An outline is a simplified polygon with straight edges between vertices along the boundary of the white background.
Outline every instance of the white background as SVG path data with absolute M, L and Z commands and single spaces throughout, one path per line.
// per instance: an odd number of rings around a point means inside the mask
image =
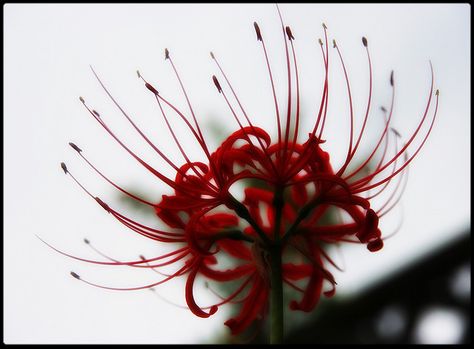
M 139 188 L 156 201 L 167 190 L 122 151 L 89 116 L 77 98 L 81 95 L 109 121 L 127 143 L 168 175 L 173 174 L 134 134 L 100 88 L 88 66 L 92 64 L 120 103 L 155 142 L 174 159 L 181 159 L 163 125 L 153 98 L 136 76 L 136 68 L 181 109 L 188 111 L 169 63 L 164 60 L 164 48 L 168 47 L 182 76 L 198 116 L 211 139 L 210 120 L 215 120 L 224 134 L 237 127 L 210 78 L 217 70 L 209 56 L 210 49 L 218 56 L 255 123 L 273 131 L 274 120 L 270 90 L 260 47 L 255 39 L 253 21 L 258 21 L 268 45 L 281 96 L 285 95 L 282 37 L 274 5 L 233 4 L 229 5 L 27 5 L 7 4 L 4 10 L 4 343 L 185 343 L 208 342 L 228 330 L 222 324 L 228 317 L 224 306 L 210 319 L 199 319 L 188 311 L 164 302 L 150 292 L 111 292 L 90 287 L 68 276 L 72 269 L 91 281 L 116 286 L 132 286 L 156 280 L 156 273 L 87 265 L 56 254 L 39 240 L 37 235 L 59 248 L 79 256 L 98 258 L 81 240 L 86 237 L 102 250 L 116 258 L 132 259 L 141 254 L 150 256 L 160 252 L 160 247 L 128 231 L 104 211 L 60 171 L 59 162 L 65 161 L 71 171 L 94 193 L 112 205 L 122 206 L 113 190 L 83 163 L 66 143 L 75 141 L 90 159 L 120 184 Z M 336 38 L 343 53 L 350 77 L 359 125 L 363 114 L 367 91 L 367 60 L 359 38 L 368 37 L 374 68 L 374 111 L 389 101 L 388 75 L 394 68 L 397 91 L 395 124 L 406 140 L 421 116 L 429 89 L 429 58 L 433 63 L 437 88 L 441 91 L 438 121 L 425 147 L 411 166 L 409 183 L 403 199 L 403 217 L 399 208 L 382 223 L 389 232 L 402 216 L 403 228 L 378 254 L 372 254 L 359 244 L 342 250 L 346 272 L 336 274 L 339 296 L 354 294 L 378 278 L 386 276 L 455 237 L 470 226 L 470 10 L 467 4 L 444 5 L 280 5 L 284 18 L 294 33 L 301 75 L 304 125 L 308 128 L 320 97 L 322 82 L 322 62 L 317 40 L 322 34 L 321 22 L 328 24 L 330 38 Z M 335 160 L 346 150 L 347 98 L 335 52 L 331 51 L 335 83 L 331 92 L 330 116 L 334 121 L 327 127 L 328 147 L 333 150 Z M 183 304 L 183 281 L 174 281 L 157 290 L 175 303 Z M 189 134 L 176 124 L 182 142 L 191 156 L 203 159 Z M 213 300 L 209 291 L 197 289 L 200 305 Z

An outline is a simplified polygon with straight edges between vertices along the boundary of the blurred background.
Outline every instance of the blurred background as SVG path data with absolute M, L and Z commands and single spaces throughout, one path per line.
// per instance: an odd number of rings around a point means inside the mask
M 247 341 L 266 342 L 266 327 L 252 337 L 232 338 L 223 323 L 234 310 L 224 305 L 212 318 L 200 319 L 184 308 L 184 281 L 174 280 L 151 291 L 113 292 L 87 286 L 68 275 L 71 270 L 92 281 L 111 286 L 134 286 L 155 281 L 157 275 L 150 271 L 141 273 L 134 269 L 89 265 L 61 256 L 42 243 L 37 236 L 63 251 L 87 258 L 100 258 L 82 239 L 87 238 L 100 250 L 117 259 L 126 260 L 155 255 L 166 250 L 124 228 L 91 199 L 60 169 L 59 162 L 66 162 L 70 171 L 95 194 L 111 205 L 150 225 L 157 225 L 153 213 L 130 204 L 96 174 L 68 147 L 68 141 L 76 143 L 87 157 L 117 183 L 155 202 L 170 191 L 135 163 L 88 114 L 79 100 L 79 95 L 106 120 L 125 143 L 170 177 L 173 173 L 134 132 L 98 84 L 88 65 L 92 65 L 119 103 L 164 152 L 178 162 L 183 160 L 167 131 L 153 98 L 136 76 L 136 69 L 181 110 L 188 110 L 170 64 L 164 60 L 164 48 L 168 48 L 184 82 L 211 150 L 236 127 L 225 102 L 214 87 L 210 76 L 219 72 L 208 55 L 211 49 L 219 59 L 253 121 L 275 135 L 271 91 L 260 46 L 256 40 L 252 22 L 258 21 L 267 44 L 281 102 L 286 94 L 284 47 L 275 6 L 266 4 L 38 5 L 6 4 L 4 14 L 4 343 L 222 343 Z M 469 4 L 367 5 L 281 4 L 284 20 L 294 33 L 300 73 L 303 129 L 310 129 L 321 98 L 324 73 L 318 40 L 323 34 L 321 23 L 327 23 L 330 40 L 335 38 L 343 53 L 351 84 L 358 127 L 364 114 L 368 84 L 367 59 L 359 38 L 368 37 L 374 72 L 373 112 L 368 136 L 380 130 L 381 124 L 377 109 L 390 103 L 389 75 L 394 69 L 396 92 L 394 124 L 405 141 L 415 128 L 423 112 L 429 92 L 431 59 L 435 73 L 435 88 L 441 89 L 438 120 L 427 143 L 410 167 L 409 182 L 401 203 L 380 223 L 384 233 L 390 233 L 402 222 L 401 230 L 386 242 L 384 249 L 374 255 L 359 245 L 342 245 L 332 253 L 337 263 L 344 267 L 344 272 L 334 272 L 338 284 L 335 298 L 324 299 L 313 314 L 287 313 L 286 341 L 290 343 L 470 343 L 470 8 Z M 336 167 L 343 160 L 347 147 L 348 105 L 342 71 L 332 50 L 331 81 L 326 146 Z M 174 119 L 173 127 L 191 159 L 204 159 L 184 126 Z M 197 300 L 204 305 L 216 299 L 202 279 L 196 285 Z M 367 137 L 359 155 L 363 160 L 364 150 L 374 138 Z

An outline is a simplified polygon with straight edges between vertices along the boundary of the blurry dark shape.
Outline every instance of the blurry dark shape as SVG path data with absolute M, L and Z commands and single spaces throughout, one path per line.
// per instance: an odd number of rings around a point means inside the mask
M 285 342 L 289 344 L 327 343 L 332 344 L 405 344 L 442 341 L 460 344 L 470 344 L 470 232 L 466 230 L 465 234 L 435 251 L 383 281 L 356 297 L 348 299 L 335 298 L 327 302 L 323 302 L 317 312 L 286 335 Z M 450 323 L 442 328 L 444 334 L 439 332 L 429 338 L 429 333 L 420 334 L 427 327 L 442 323 Z M 263 343 L 265 337 L 263 333 L 254 342 Z
M 378 336 L 387 340 L 395 339 L 403 335 L 406 330 L 406 310 L 402 306 L 396 305 L 390 305 L 383 310 L 379 316 L 374 319 L 374 325 L 376 329 Z
M 471 292 L 471 266 L 467 263 L 457 269 L 452 277 L 450 281 L 450 288 L 453 295 L 455 297 L 462 301 L 469 301 Z

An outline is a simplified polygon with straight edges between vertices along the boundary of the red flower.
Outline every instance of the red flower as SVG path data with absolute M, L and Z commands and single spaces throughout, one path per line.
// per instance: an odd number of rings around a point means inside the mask
M 232 302 L 241 304 L 240 312 L 225 323 L 234 334 L 239 334 L 256 319 L 264 318 L 268 308 L 272 268 L 270 250 L 278 249 L 282 259 L 281 268 L 283 283 L 301 293 L 301 298 L 290 300 L 291 310 L 312 311 L 323 293 L 327 296 L 334 294 L 336 284 L 333 276 L 326 268 L 327 264 L 334 264 L 324 249 L 326 244 L 342 242 L 363 243 L 372 252 L 383 248 L 383 239 L 378 221 L 397 204 L 404 189 L 404 179 L 408 166 L 423 146 L 433 126 L 438 106 L 438 91 L 433 90 L 434 81 L 432 69 L 431 86 L 425 110 L 414 132 L 403 143 L 399 133 L 391 127 L 395 89 L 393 71 L 390 77 L 392 100 L 389 110 L 382 108 L 386 123 L 366 158 L 353 165 L 370 116 L 372 99 L 372 69 L 367 39 L 361 38 L 368 60 L 370 89 L 360 131 L 356 132 L 348 74 L 338 45 L 333 40 L 333 47 L 345 76 L 350 110 L 350 138 L 346 157 L 341 167 L 334 169 L 329 155 L 324 149 L 324 133 L 328 108 L 330 54 L 326 26 L 324 25 L 324 40 L 319 40 L 325 71 L 322 96 L 312 129 L 304 136 L 300 121 L 300 94 L 298 69 L 293 32 L 282 23 L 286 57 L 287 81 L 287 111 L 280 110 L 264 38 L 258 24 L 254 23 L 257 39 L 262 47 L 275 104 L 275 120 L 278 132 L 275 139 L 252 122 L 216 57 L 210 53 L 226 85 L 222 86 L 216 76 L 212 77 L 215 86 L 227 103 L 238 128 L 211 154 L 169 51 L 165 49 L 165 56 L 175 72 L 190 110 L 188 117 L 138 73 L 155 100 L 174 140 L 186 162 L 179 166 L 157 148 L 113 98 L 95 72 L 98 81 L 131 125 L 167 164 L 176 170 L 175 178 L 169 178 L 142 159 L 117 137 L 98 113 L 79 98 L 90 114 L 109 135 L 147 170 L 171 188 L 173 192 L 163 196 L 158 203 L 150 202 L 127 191 L 108 178 L 89 161 L 74 143 L 69 144 L 97 173 L 121 192 L 154 209 L 158 218 L 170 229 L 160 230 L 147 226 L 128 217 L 107 204 L 87 190 L 71 175 L 76 182 L 109 213 L 128 228 L 158 243 L 174 244 L 176 250 L 156 257 L 123 262 L 111 258 L 107 261 L 95 261 L 72 257 L 93 263 L 157 269 L 164 266 L 177 265 L 177 271 L 152 284 L 129 288 L 108 287 L 87 281 L 72 273 L 74 277 L 94 286 L 110 289 L 134 290 L 153 287 L 177 277 L 186 277 L 186 304 L 196 316 L 207 317 L 215 313 L 220 305 Z M 193 287 L 197 276 L 218 282 L 233 281 L 239 283 L 231 294 L 210 306 L 200 306 L 194 298 Z M 176 116 L 185 122 L 206 158 L 206 163 L 191 160 L 184 151 L 169 122 L 164 106 L 171 108 Z M 244 199 L 240 202 L 230 193 L 230 187 L 238 182 L 245 185 Z M 346 218 L 337 222 L 324 220 L 330 210 L 345 214 Z M 389 191 L 386 201 L 374 208 L 371 199 Z M 227 269 L 221 267 L 221 258 L 233 261 L 232 267 Z M 325 281 L 331 285 L 330 290 L 323 291 Z M 377 163 L 368 170 L 371 160 Z M 63 162 L 62 169 L 70 174 Z

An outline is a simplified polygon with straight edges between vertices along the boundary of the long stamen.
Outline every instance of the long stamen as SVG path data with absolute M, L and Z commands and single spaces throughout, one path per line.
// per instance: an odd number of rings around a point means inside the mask
M 176 255 L 174 258 L 164 262 L 158 263 L 154 263 L 152 264 L 148 261 L 145 262 L 147 266 L 153 270 L 154 271 L 161 275 L 168 276 L 170 276 L 170 274 L 165 274 L 155 269 L 158 268 L 171 265 L 182 259 L 190 254 L 191 252 L 189 248 L 186 249 L 188 250 L 186 250 L 180 254 Z
M 225 92 L 221 87 L 216 76 L 213 76 L 213 80 L 219 93 L 222 95 L 234 118 L 239 126 L 239 128 L 243 131 L 248 144 L 252 146 L 253 147 L 255 147 L 248 133 L 244 127 L 241 122 L 229 101 Z M 255 169 L 264 175 L 264 172 L 260 169 L 256 167 L 255 168 Z M 257 138 L 262 145 L 263 147 L 262 141 L 257 136 Z M 270 159 L 270 163 L 272 163 L 270 158 L 268 157 Z
M 154 91 L 147 86 L 152 86 L 146 83 L 147 88 L 154 93 L 156 99 L 160 99 L 162 101 L 167 105 L 180 116 L 181 119 L 185 122 L 187 126 L 193 134 L 196 139 L 203 150 L 209 162 L 210 167 L 219 185 L 221 184 L 220 171 L 217 169 L 206 144 L 199 136 L 190 123 L 181 111 L 177 109 L 174 105 L 167 100 L 160 94 L 156 90 Z M 144 81 L 145 80 L 141 77 Z
M 294 39 L 293 34 L 292 36 L 291 30 L 289 34 L 288 34 L 290 42 L 292 53 L 294 69 L 295 69 L 296 89 L 296 110 L 294 131 L 292 143 L 293 143 L 293 148 L 294 150 L 294 145 L 297 141 L 299 129 L 300 115 L 300 93 L 299 78 L 296 54 L 293 41 Z M 289 27 L 287 27 L 287 30 L 289 30 Z
M 324 45 L 323 41 L 320 39 L 318 40 L 320 47 L 322 56 L 325 70 L 325 78 L 323 88 L 323 92 L 319 106 L 318 114 L 310 137 L 314 137 L 318 129 L 321 119 L 324 105 L 327 98 L 328 90 L 328 73 L 327 64 L 328 64 L 324 50 Z M 327 42 L 326 40 L 326 44 L 327 46 Z
M 121 112 L 122 114 L 140 135 L 159 155 L 162 158 L 174 169 L 179 172 L 179 170 L 177 166 L 161 151 L 154 144 L 140 129 L 133 121 L 131 118 L 118 103 L 111 94 L 108 90 L 95 71 L 92 66 L 90 68 L 103 89 L 109 97 Z
M 137 222 L 127 217 L 122 215 L 118 212 L 105 203 L 99 198 L 93 195 L 87 188 L 83 186 L 81 182 L 75 178 L 71 172 L 69 171 L 64 163 L 61 163 L 61 166 L 64 172 L 68 175 L 92 198 L 105 210 L 113 215 L 117 219 L 122 223 L 131 229 L 142 235 L 154 240 L 166 242 L 183 242 L 183 234 L 166 232 L 148 227 Z
M 347 72 L 342 55 L 338 46 L 335 40 L 333 42 L 338 54 L 343 70 L 346 84 L 347 88 L 347 92 L 349 101 L 350 115 L 350 134 L 349 145 L 347 154 L 346 159 L 343 165 L 336 175 L 339 176 L 343 173 L 350 161 L 352 150 L 353 143 L 354 123 L 354 118 L 352 98 L 351 90 Z
M 155 265 L 153 266 L 147 262 L 146 261 L 146 265 L 149 266 L 151 270 L 159 275 L 164 276 L 170 276 L 170 274 L 167 274 L 162 272 L 158 270 L 157 271 L 157 266 Z M 143 260 L 145 260 L 145 257 L 142 255 L 138 256 Z
M 164 119 L 168 129 L 174 140 L 179 150 L 187 163 L 191 169 L 199 178 L 203 180 L 207 187 L 209 187 L 212 192 L 216 193 L 217 191 L 217 187 L 215 187 L 212 183 L 207 180 L 205 180 L 203 176 L 196 168 L 192 163 L 184 150 L 175 133 L 169 122 L 169 121 L 157 95 L 154 95 L 162 115 Z
M 408 181 L 408 166 L 402 173 L 397 184 L 389 198 L 386 201 L 376 212 L 379 217 L 380 218 L 387 214 L 388 213 L 396 206 L 401 199 L 406 188 Z M 400 191 L 396 197 L 396 199 L 395 195 L 400 187 L 400 185 L 401 187 Z M 390 202 L 395 198 L 395 200 L 390 204 Z M 401 184 L 404 179 L 404 181 L 402 187 Z
M 188 248 L 186 247 L 180 249 L 164 256 L 160 256 L 156 258 L 151 259 L 147 259 L 141 255 L 140 256 L 141 263 L 135 262 L 122 262 L 118 260 L 107 255 L 95 247 L 88 239 L 84 239 L 85 244 L 89 247 L 95 252 L 101 256 L 115 263 L 114 265 L 124 265 L 137 268 L 147 268 L 151 269 L 156 272 L 157 272 L 155 268 L 159 266 L 164 266 L 172 264 L 179 260 L 183 258 L 190 253 Z M 150 262 L 163 259 L 167 257 L 174 256 L 175 254 L 179 255 L 167 261 L 159 264 L 155 264 L 151 265 Z M 158 272 L 160 275 L 169 276 L 163 274 Z M 146 265 L 140 265 L 144 263 Z
M 416 156 L 420 150 L 421 150 L 425 143 L 428 138 L 429 134 L 430 134 L 436 118 L 438 106 L 438 97 L 439 93 L 437 89 L 436 94 L 436 102 L 434 114 L 433 118 L 428 131 L 423 140 L 419 146 L 410 158 L 404 162 L 404 164 L 396 171 L 388 177 L 370 186 L 356 191 L 356 192 L 360 192 L 368 190 L 372 188 L 380 185 L 388 181 L 393 177 L 404 170 L 408 165 Z M 401 149 L 401 151 L 399 153 L 403 151 Z
M 83 155 L 82 150 L 73 143 L 69 143 L 69 144 L 92 169 L 97 173 L 104 179 L 118 190 L 137 201 L 150 206 L 154 207 L 156 205 L 155 204 L 139 197 L 133 194 L 119 186 L 107 177 L 99 170 Z
M 114 265 L 121 265 L 138 268 L 144 268 L 151 269 L 155 272 L 163 276 L 170 276 L 169 274 L 167 275 L 156 270 L 155 268 L 164 266 L 168 266 L 175 263 L 190 254 L 189 248 L 185 247 L 167 254 L 156 257 L 151 259 L 147 259 L 141 255 L 140 256 L 141 264 L 137 261 L 129 262 L 122 262 L 115 259 L 107 255 L 95 247 L 91 243 L 88 239 L 84 239 L 84 242 L 94 251 L 103 257 L 115 263 Z M 154 263 L 158 260 L 164 259 L 170 257 L 174 257 L 167 261 L 156 264 Z M 144 263 L 146 265 L 140 265 Z M 153 264 L 150 263 L 153 262 Z
M 176 136 L 176 135 L 169 122 L 169 120 L 160 102 L 159 95 L 158 91 L 150 84 L 146 81 L 139 71 L 137 71 L 138 77 L 144 82 L 147 89 L 151 91 L 154 95 L 162 115 L 164 119 L 168 129 L 174 140 L 178 148 L 185 160 L 188 164 L 192 170 L 199 178 L 203 179 L 203 177 L 192 164 L 192 163 L 184 150 Z M 198 141 L 201 145 L 206 143 L 196 135 L 194 130 L 191 125 L 188 124 L 189 128 L 193 131 Z M 208 187 L 212 190 L 217 190 L 217 188 L 207 181 L 204 181 Z M 187 175 L 179 170 L 178 172 L 185 177 L 187 177 Z
M 36 237 L 49 247 L 60 254 L 73 259 L 76 260 L 93 264 L 113 266 L 133 266 L 138 267 L 142 265 L 141 267 L 146 267 L 141 264 L 148 263 L 167 258 L 173 256 L 177 254 L 182 253 L 188 249 L 188 247 L 184 247 L 166 254 L 156 257 L 149 259 L 124 262 L 117 261 L 112 259 L 110 262 L 87 259 L 75 256 L 60 250 L 47 242 L 38 236 Z M 91 243 L 87 239 L 87 244 Z M 109 257 L 106 258 L 110 259 Z
M 93 195 L 81 184 L 69 170 L 64 162 L 61 162 L 61 167 L 65 174 L 70 176 L 90 197 L 95 199 L 94 195 Z
M 112 213 L 112 214 L 118 221 L 131 230 L 145 237 L 155 241 L 168 243 L 179 242 L 185 242 L 185 238 L 183 237 L 171 238 L 161 235 L 157 234 L 158 233 L 148 231 L 137 226 L 122 218 L 116 213 Z
M 82 97 L 79 98 L 83 101 L 83 105 L 99 124 L 107 131 L 109 135 L 113 137 L 115 141 L 143 166 L 149 171 L 170 187 L 174 189 L 179 189 L 179 185 L 155 169 L 147 163 L 127 147 L 110 129 L 101 118 L 99 114 L 94 110 L 92 110 L 87 106 Z
M 348 180 L 355 175 L 361 171 L 369 162 L 376 153 L 383 140 L 386 138 L 390 123 L 392 118 L 394 105 L 395 95 L 395 87 L 396 86 L 392 85 L 392 92 L 390 109 L 388 118 L 386 119 L 385 126 L 381 135 L 375 147 L 371 153 L 365 161 L 355 170 L 350 174 L 347 176 L 343 178 L 346 180 Z M 386 109 L 382 106 L 381 110 L 385 113 L 386 113 Z
M 113 287 L 101 285 L 88 281 L 84 279 L 74 272 L 71 272 L 71 275 L 75 278 L 83 282 L 92 286 L 104 289 L 112 290 L 125 291 L 129 291 L 145 289 L 153 287 L 164 283 L 170 280 L 175 277 L 181 275 L 186 269 L 186 271 L 190 269 L 191 268 L 187 265 L 186 265 L 182 267 L 182 268 L 172 275 L 164 279 L 154 283 L 141 286 L 125 288 Z
M 368 117 L 370 109 L 371 104 L 372 92 L 373 79 L 372 74 L 372 67 L 371 58 L 369 52 L 367 39 L 363 36 L 362 41 L 364 46 L 366 50 L 368 62 L 369 70 L 369 91 L 368 100 L 367 104 L 366 111 L 362 127 L 352 153 L 351 154 L 350 159 L 352 159 L 359 145 L 364 132 Z
M 288 32 L 289 31 L 288 35 L 291 47 L 294 67 L 295 71 L 296 87 L 296 113 L 294 129 L 293 137 L 291 147 L 289 158 L 290 160 L 293 155 L 297 140 L 298 136 L 299 129 L 300 115 L 300 94 L 299 77 L 297 63 L 296 54 L 293 42 L 294 38 L 289 27 L 287 27 Z M 293 167 L 289 167 L 286 176 L 287 178 L 291 178 L 291 175 L 293 168 L 296 168 L 296 162 Z
M 384 160 L 387 152 L 389 140 L 389 133 L 386 138 L 386 145 L 385 143 L 384 151 L 380 160 L 374 171 L 375 171 L 380 168 L 383 163 Z M 382 193 L 385 189 L 390 183 L 392 181 L 387 181 L 377 192 L 370 195 L 365 198 L 368 200 L 370 200 Z M 396 160 L 393 164 L 392 174 L 395 170 L 396 170 L 398 162 Z M 395 142 L 395 154 L 399 151 Z M 364 185 L 368 183 L 374 179 L 370 178 Z M 400 137 L 400 135 L 396 133 L 395 133 L 396 137 Z M 394 129 L 390 129 L 394 132 L 396 132 Z
M 164 276 L 168 276 L 172 275 L 162 272 L 156 269 L 158 268 L 171 265 L 187 256 L 187 255 L 192 254 L 191 250 L 189 248 L 185 248 L 188 250 L 173 258 L 173 259 L 161 263 L 155 264 L 150 264 L 143 255 L 139 256 L 141 260 L 143 260 L 147 267 L 151 269 L 151 270 L 159 275 Z
M 215 85 L 218 91 L 223 97 L 233 116 L 239 127 L 244 133 L 246 137 L 249 144 L 249 145 L 253 145 L 253 144 L 250 139 L 247 132 L 246 133 L 245 129 L 240 120 L 229 101 L 224 90 L 222 88 L 216 76 L 214 75 L 213 74 L 212 78 Z
M 318 113 L 315 124 L 312 131 L 309 136 L 309 140 L 316 136 L 315 135 L 317 131 L 321 121 L 322 121 L 321 128 L 318 138 L 321 141 L 322 134 L 324 127 L 326 117 L 328 98 L 328 52 L 327 45 L 328 47 L 327 36 L 327 26 L 323 23 L 323 27 L 325 35 L 325 45 L 320 38 L 319 41 L 323 58 L 325 70 L 325 77 L 323 91 L 323 95 L 322 95 Z M 287 177 L 291 178 L 295 172 L 297 173 L 299 172 L 298 167 L 299 162 L 295 162 L 290 168 L 287 172 L 288 173 Z M 306 146 L 300 156 L 301 159 L 306 155 L 308 151 L 313 151 L 315 147 L 312 147 Z M 324 49 L 324 45 L 326 48 L 326 55 Z M 295 64 L 296 67 L 296 61 Z
M 247 122 L 253 131 L 255 131 L 255 127 L 252 122 L 250 118 L 245 110 L 234 89 L 231 83 L 213 52 L 211 52 L 211 58 L 213 59 L 224 78 L 232 93 L 242 112 Z M 269 163 L 273 170 L 275 175 L 278 173 L 278 172 L 269 154 L 268 153 L 267 148 L 263 143 L 261 139 L 257 137 L 257 140 Z
M 267 67 L 270 80 L 272 88 L 272 92 L 274 101 L 275 108 L 277 121 L 278 135 L 278 143 L 281 143 L 282 137 L 282 133 L 280 115 L 277 98 L 276 94 L 274 81 L 266 48 L 265 43 L 261 34 L 260 28 L 256 22 L 254 22 L 254 26 L 256 31 L 257 36 L 257 40 L 261 42 Z M 277 152 L 277 156 L 279 159 L 279 152 Z
M 418 125 L 415 131 L 410 138 L 394 158 L 389 161 L 377 171 L 371 174 L 370 176 L 373 177 L 380 173 L 384 170 L 407 150 L 408 146 L 412 143 L 424 123 L 430 107 L 433 94 L 434 75 L 432 66 L 430 61 L 431 74 L 432 76 L 431 83 L 430 92 L 426 107 L 423 116 Z M 394 173 L 390 176 L 364 189 L 367 190 L 374 187 L 384 183 L 392 177 L 396 175 L 402 171 L 412 160 L 421 149 L 425 143 L 432 129 L 437 114 L 439 90 L 436 90 L 435 95 L 435 109 L 433 117 L 428 131 L 421 143 L 412 156 Z M 368 178 L 364 178 L 352 184 L 357 185 L 366 180 Z M 391 83 L 393 86 L 393 74 L 391 77 Z M 365 190 L 360 190 L 356 192 L 364 191 Z
M 183 83 L 181 79 L 177 69 L 169 53 L 169 49 L 165 49 L 165 59 L 170 61 L 170 63 L 173 69 L 181 87 L 183 93 L 187 102 L 189 108 L 198 133 L 201 141 L 200 143 L 207 157 L 211 161 L 210 153 L 198 122 L 190 101 L 187 93 Z M 219 171 L 215 168 L 214 164 L 211 164 L 211 169 L 212 167 L 216 176 L 219 177 Z
M 322 102 L 321 106 L 322 106 L 324 110 L 321 127 L 318 137 L 320 139 L 322 139 L 322 136 L 326 120 L 327 111 L 328 99 L 329 89 L 328 84 L 329 62 L 328 40 L 327 35 L 327 26 L 323 23 L 324 34 L 325 38 L 325 51 L 326 49 L 325 58 L 325 72 L 326 70 L 325 79 L 325 90 L 326 94 L 324 95 L 323 93 L 323 97 L 324 103 Z M 318 123 L 319 121 L 319 114 L 318 116 Z
M 370 109 L 372 93 L 372 68 L 367 39 L 364 36 L 361 41 L 366 49 L 369 67 L 369 93 L 366 111 L 364 119 L 358 138 L 354 147 L 352 151 L 348 156 L 344 164 L 338 172 L 339 175 L 342 175 L 346 169 L 353 157 L 360 143 L 367 121 Z M 352 115 L 351 113 L 351 130 L 352 132 Z M 352 104 L 351 106 L 351 111 L 352 113 Z M 352 142 L 352 136 L 351 139 Z M 349 89 L 349 84 L 348 87 Z
M 285 166 L 288 154 L 287 153 L 291 120 L 291 115 L 292 107 L 291 109 L 292 95 L 291 72 L 289 53 L 287 40 L 287 36 L 290 41 L 294 39 L 294 38 L 289 27 L 285 28 L 280 10 L 277 4 L 276 5 L 281 25 L 282 32 L 283 36 L 283 40 L 285 45 L 285 55 L 287 71 L 287 112 L 285 129 L 284 146 L 283 157 L 282 162 L 282 166 Z
M 217 193 L 218 189 L 214 184 L 207 180 L 205 180 L 203 174 L 200 173 L 193 164 L 182 147 L 169 122 L 168 118 L 167 118 L 165 113 L 158 98 L 155 96 L 157 102 L 159 106 L 161 112 L 164 118 L 168 128 L 179 149 L 185 160 L 190 167 L 193 172 L 198 176 L 213 193 Z
M 191 104 L 187 93 L 183 83 L 176 68 L 170 55 L 168 49 L 165 49 L 165 59 L 169 61 L 174 71 L 182 90 L 193 118 L 196 128 L 197 131 L 204 145 L 206 145 L 205 141 L 198 122 Z
M 175 233 L 167 232 L 149 227 L 138 222 L 121 214 L 117 211 L 113 209 L 108 206 L 108 208 L 110 212 L 113 216 L 126 222 L 132 226 L 134 227 L 150 234 L 156 234 L 156 236 L 160 235 L 170 237 L 175 237 L 180 238 L 177 240 L 181 241 L 184 234 L 180 233 Z
M 378 171 L 382 166 L 386 158 L 388 151 L 388 147 L 389 143 L 390 133 L 388 133 L 385 140 L 385 144 L 383 152 L 381 157 L 378 163 L 372 172 L 365 176 L 365 180 L 360 183 L 356 184 L 351 184 L 352 189 L 360 188 L 372 182 L 376 176 L 372 176 L 372 174 Z M 398 152 L 398 148 L 397 139 L 401 138 L 401 136 L 393 127 L 389 130 L 394 133 L 396 137 L 394 142 L 395 154 Z M 393 162 L 392 169 L 392 174 L 395 172 L 398 159 Z M 387 181 L 388 184 L 391 181 Z

